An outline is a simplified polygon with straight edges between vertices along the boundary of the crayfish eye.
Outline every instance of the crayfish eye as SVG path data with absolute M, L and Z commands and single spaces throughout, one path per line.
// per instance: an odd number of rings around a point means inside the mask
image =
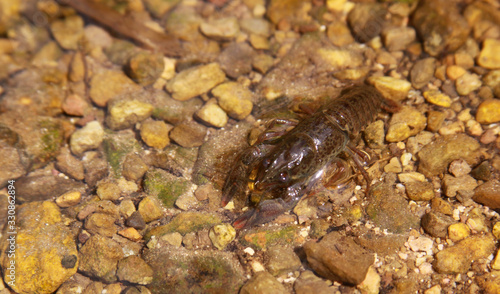
M 288 182 L 289 178 L 288 172 L 281 172 L 279 175 L 281 183 L 282 182 Z
M 264 159 L 262 163 L 264 167 L 265 168 L 269 167 L 270 163 L 270 159 L 269 158 L 265 158 L 267 159 Z

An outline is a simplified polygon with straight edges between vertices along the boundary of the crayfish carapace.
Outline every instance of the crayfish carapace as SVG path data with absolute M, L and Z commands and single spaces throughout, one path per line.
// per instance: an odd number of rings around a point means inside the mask
M 394 102 L 385 100 L 377 90 L 370 86 L 363 85 L 348 88 L 342 91 L 339 97 L 334 99 L 302 121 L 279 119 L 272 120 L 253 146 L 248 147 L 240 153 L 223 186 L 222 206 L 226 205 L 234 196 L 248 195 L 248 210 L 238 217 L 234 223 L 234 227 L 240 229 L 268 222 L 284 212 L 293 208 L 303 196 L 311 192 L 319 185 L 337 183 L 344 180 L 348 167 L 346 162 L 338 157 L 340 153 L 345 151 L 353 160 L 367 181 L 367 191 L 370 184 L 369 178 L 362 165 L 362 153 L 349 143 L 351 137 L 359 134 L 362 128 L 374 120 L 381 107 L 392 112 L 398 107 Z M 276 129 L 277 124 L 280 128 Z

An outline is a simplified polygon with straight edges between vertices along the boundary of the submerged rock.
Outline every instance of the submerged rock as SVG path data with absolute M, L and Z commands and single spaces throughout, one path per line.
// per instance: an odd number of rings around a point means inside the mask
M 257 273 L 249 280 L 245 284 L 241 289 L 239 293 L 242 294 L 252 294 L 256 293 L 267 294 L 284 294 L 288 293 L 283 285 L 279 282 L 269 273 L 265 271 L 262 271 Z

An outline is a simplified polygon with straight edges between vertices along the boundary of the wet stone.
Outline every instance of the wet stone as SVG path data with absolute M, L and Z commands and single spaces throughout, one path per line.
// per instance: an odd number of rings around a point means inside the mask
M 493 179 L 481 185 L 476 188 L 474 193 L 473 200 L 479 203 L 489 207 L 492 209 L 500 209 L 500 183 L 497 179 Z
M 471 171 L 471 176 L 475 178 L 476 180 L 489 181 L 491 177 L 491 174 L 490 165 L 488 161 L 484 161 Z
M 182 210 L 187 211 L 187 210 L 196 209 L 200 207 L 200 204 L 195 196 L 193 192 L 194 186 L 192 186 L 190 191 L 181 195 L 177 198 L 175 202 L 175 206 Z
M 148 286 L 152 293 L 212 293 L 237 293 L 244 280 L 243 271 L 237 258 L 233 253 L 227 252 L 208 250 L 201 250 L 195 255 L 191 251 L 184 248 L 177 248 L 173 246 L 162 246 L 161 248 L 146 250 L 143 255 L 144 260 L 150 265 L 153 270 L 153 281 Z
M 95 234 L 95 233 L 99 234 L 103 236 L 110 237 L 118 231 L 118 227 L 114 224 L 116 220 L 114 216 L 104 213 L 94 213 L 85 219 L 85 228 L 89 231 Z
M 97 278 L 109 283 L 116 281 L 116 273 L 118 262 L 123 256 L 122 247 L 116 242 L 100 235 L 94 235 L 81 247 L 79 256 L 80 260 L 78 270 L 86 275 Z
M 104 71 L 99 73 L 95 73 L 92 78 L 90 84 L 90 97 L 95 104 L 101 107 L 105 107 L 110 99 L 118 95 L 139 90 L 139 86 L 127 77 L 123 72 L 119 71 L 113 71 Z
M 412 68 L 410 73 L 411 77 L 411 81 L 414 88 L 419 89 L 423 87 L 429 83 L 434 76 L 436 65 L 436 59 L 432 58 L 426 58 L 420 60 L 416 62 Z
M 349 14 L 347 18 L 348 23 L 352 30 L 354 36 L 357 41 L 362 42 L 367 42 L 380 34 L 385 25 L 385 16 L 387 12 L 383 5 L 376 3 L 358 3 L 354 8 Z
M 156 149 L 162 149 L 166 147 L 170 142 L 169 133 L 172 128 L 173 127 L 168 125 L 162 121 L 147 121 L 142 123 L 140 129 L 140 134 L 142 139 L 147 145 Z
M 80 16 L 76 15 L 72 15 L 65 18 L 66 19 L 53 21 L 51 25 L 51 30 L 52 34 L 62 48 L 69 50 L 77 50 L 79 47 L 81 39 L 83 35 L 83 29 L 84 21 Z
M 438 90 L 431 90 L 423 92 L 423 95 L 427 102 L 436 105 L 443 107 L 450 107 L 452 102 L 450 97 L 447 95 L 443 93 Z
M 248 33 L 253 34 L 269 37 L 271 33 L 271 24 L 266 19 L 260 18 L 247 18 L 239 20 L 239 23 L 242 30 Z
M 457 242 L 466 238 L 470 235 L 470 230 L 468 226 L 466 224 L 462 223 L 457 223 L 450 225 L 448 228 L 448 235 L 451 240 L 455 242 Z
M 453 215 L 453 208 L 451 204 L 447 201 L 440 197 L 436 197 L 432 199 L 431 204 L 432 210 L 438 212 L 442 213 L 446 215 Z
M 130 78 L 138 84 L 143 86 L 147 86 L 153 84 L 161 75 L 164 69 L 164 64 L 163 55 L 156 53 L 156 54 L 145 51 L 141 52 L 130 58 L 127 68 L 127 72 Z
M 382 38 L 386 47 L 388 51 L 400 51 L 406 49 L 406 47 L 414 41 L 416 37 L 416 33 L 414 29 L 410 27 L 395 27 L 393 28 L 389 28 L 382 31 Z
M 414 108 L 406 106 L 404 106 L 401 110 L 393 115 L 389 123 L 389 126 L 386 137 L 386 140 L 390 142 L 398 142 L 415 135 L 422 131 L 426 126 L 427 119 L 421 112 Z
M 422 217 L 421 222 L 422 228 L 430 235 L 434 237 L 445 238 L 447 234 L 449 225 L 455 223 L 452 217 L 443 214 L 438 212 L 432 212 L 427 213 Z
M 55 202 L 59 207 L 64 208 L 76 205 L 80 202 L 81 198 L 81 193 L 77 191 L 72 191 L 74 192 L 68 192 L 56 198 Z
M 407 194 L 409 199 L 416 201 L 428 201 L 434 198 L 434 193 L 433 184 L 429 182 L 410 182 L 405 184 Z
M 209 64 L 190 68 L 182 71 L 167 83 L 166 87 L 169 92 L 172 93 L 172 98 L 180 101 L 184 101 L 207 92 L 211 89 L 225 80 L 225 75 L 218 63 L 211 63 Z
M 405 100 L 411 87 L 411 83 L 405 80 L 395 78 L 388 76 L 375 76 L 368 79 L 369 83 L 373 85 L 386 99 L 389 99 L 399 101 Z
M 500 59 L 498 53 L 500 50 L 500 41 L 493 39 L 486 39 L 483 44 L 483 47 L 477 59 L 478 64 L 485 68 L 492 69 L 496 69 L 500 68 Z
M 264 74 L 274 65 L 274 61 L 273 57 L 267 54 L 257 54 L 253 59 L 252 64 L 253 68 L 262 74 Z
M 15 255 L 8 257 L 8 242 L 4 243 L 5 247 L 2 251 L 1 265 L 4 280 L 15 293 L 52 293 L 57 290 L 60 285 L 76 273 L 79 261 L 77 248 L 71 231 L 64 223 L 59 209 L 56 204 L 50 201 L 43 202 L 32 202 L 16 207 L 16 218 L 22 219 L 22 222 L 16 222 L 16 228 Z M 15 262 L 15 280 L 11 279 L 9 267 L 11 262 Z
M 200 30 L 203 34 L 209 38 L 217 40 L 229 40 L 235 38 L 239 34 L 240 30 L 237 17 L 226 17 L 224 18 L 210 20 L 206 22 L 201 23 Z
M 138 207 L 138 211 L 142 217 L 145 222 L 147 223 L 160 218 L 163 216 L 163 212 L 161 207 L 157 202 L 156 200 L 151 197 L 146 197 L 139 203 Z
M 255 54 L 254 50 L 246 43 L 233 43 L 224 49 L 218 57 L 218 61 L 223 71 L 230 77 L 235 79 L 242 75 L 248 74 L 252 69 L 252 65 L 253 57 Z
M 141 158 L 141 157 L 136 154 L 131 154 L 127 155 L 123 164 L 123 169 L 122 174 L 127 180 L 132 181 L 136 181 L 140 180 L 148 169 L 148 167 Z
M 455 80 L 462 76 L 467 72 L 463 67 L 456 65 L 451 65 L 446 68 L 446 73 L 449 79 L 454 80 Z
M 471 168 L 468 163 L 464 160 L 463 159 L 459 159 L 451 162 L 449 168 L 450 173 L 454 175 L 455 177 L 459 177 L 470 173 L 471 172 Z
M 355 243 L 353 239 L 342 235 L 336 232 L 332 232 L 323 237 L 320 242 L 310 241 L 305 244 L 304 248 L 309 265 L 320 275 L 328 279 L 353 285 L 357 285 L 364 280 L 369 267 L 374 261 L 374 256 Z
M 52 175 L 52 174 L 43 175 L 25 176 L 16 180 L 15 184 L 16 190 L 16 203 L 22 203 L 27 202 L 48 200 L 57 195 L 61 195 L 67 192 L 74 191 L 85 192 L 85 186 L 83 183 L 62 177 Z
M 453 197 L 457 195 L 457 191 L 470 191 L 474 190 L 477 186 L 477 181 L 469 175 L 465 175 L 458 177 L 454 177 L 450 175 L 446 174 L 443 179 L 443 188 L 444 192 L 447 197 Z
M 236 236 L 236 232 L 234 228 L 229 224 L 221 224 L 213 227 L 209 230 L 209 237 L 212 242 L 212 243 L 217 249 L 222 250 L 230 243 L 234 240 Z
M 76 94 L 71 94 L 66 97 L 63 102 L 62 106 L 61 106 L 63 111 L 67 114 L 73 116 L 84 116 L 89 109 L 90 107 L 86 100 L 84 99 L 80 96 Z
M 346 22 L 339 21 L 335 21 L 327 27 L 327 35 L 330 41 L 336 46 L 342 47 L 346 45 L 348 45 L 354 42 L 354 39 L 349 28 L 345 23 Z
M 370 196 L 371 201 L 366 209 L 366 211 L 371 220 L 378 226 L 391 232 L 396 233 L 406 232 L 412 228 L 419 228 L 418 220 L 419 219 L 412 215 L 408 208 L 408 203 L 391 188 L 386 185 L 380 185 L 371 189 Z
M 479 76 L 475 74 L 465 73 L 465 74 L 458 78 L 456 81 L 455 86 L 456 84 L 456 89 L 459 95 L 465 96 L 478 89 L 482 86 L 481 80 L 480 80 Z
M 482 124 L 488 124 L 498 122 L 500 121 L 500 99 L 490 99 L 483 101 L 479 106 L 476 113 L 476 121 Z
M 487 257 L 495 251 L 495 241 L 492 235 L 487 234 L 485 235 L 477 235 L 471 236 L 461 241 L 457 244 L 449 247 L 439 252 L 435 256 L 435 260 L 433 265 L 436 272 L 440 273 L 453 274 L 466 273 L 470 268 L 472 261 Z
M 144 260 L 137 256 L 132 255 L 120 260 L 118 263 L 117 274 L 118 280 L 136 284 L 146 285 L 151 283 L 153 279 L 153 270 Z
M 211 126 L 220 128 L 226 126 L 228 119 L 226 112 L 218 105 L 214 101 L 211 103 L 206 103 L 201 109 L 196 112 L 196 116 L 201 120 L 207 124 Z
M 459 9 L 455 3 L 451 4 L 445 0 L 427 0 L 419 2 L 419 6 L 413 14 L 412 22 L 416 30 L 423 40 L 424 50 L 432 56 L 436 56 L 445 51 L 452 52 L 459 48 L 466 40 L 469 34 L 470 29 L 466 21 L 461 15 Z
M 289 273 L 299 269 L 301 265 L 301 262 L 299 258 L 295 253 L 291 247 L 285 246 L 276 245 L 268 248 L 267 255 L 268 257 L 266 266 L 268 270 L 272 275 L 277 276 Z
M 118 234 L 132 241 L 134 241 L 136 242 L 141 240 L 143 238 L 135 228 L 130 227 L 119 231 L 118 230 Z
M 144 184 L 144 189 L 149 196 L 156 197 L 165 207 L 169 208 L 173 207 L 177 200 L 181 195 L 190 194 L 192 195 L 195 187 L 191 182 L 181 177 L 178 177 L 161 169 L 157 168 L 148 170 L 145 176 L 143 186 Z
M 449 135 L 440 137 L 433 142 L 423 147 L 418 153 L 418 157 L 420 161 L 419 170 L 421 172 L 427 176 L 437 175 L 444 172 L 452 161 L 463 158 L 468 164 L 477 164 L 479 144 L 475 139 L 464 134 L 458 134 L 456 135 Z
M 71 154 L 67 147 L 62 148 L 60 154 L 56 158 L 56 168 L 60 171 L 69 176 L 77 180 L 84 180 L 84 170 L 82 162 L 73 156 Z
M 85 181 L 89 187 L 94 187 L 97 182 L 98 181 L 107 176 L 108 172 L 108 166 L 106 161 L 102 158 L 97 157 L 87 160 L 84 159 L 83 163 L 85 172 Z
M 275 279 L 270 273 L 263 271 L 257 273 L 249 280 L 244 284 L 239 293 L 242 294 L 254 294 L 258 293 L 267 294 L 283 294 L 288 293 L 282 284 Z
M 122 200 L 119 205 L 119 210 L 120 214 L 126 218 L 130 217 L 136 210 L 134 202 L 130 199 L 124 199 L 126 200 Z
M 138 122 L 140 122 L 150 117 L 154 109 L 153 105 L 134 99 L 129 100 L 125 99 L 123 100 L 116 100 L 111 102 L 108 106 L 108 112 L 106 118 L 106 123 L 108 127 L 114 130 L 119 130 L 129 128 L 136 124 Z
M 82 128 L 74 132 L 71 137 L 70 142 L 71 151 L 76 155 L 79 156 L 83 154 L 83 152 L 99 147 L 103 140 L 104 135 L 104 131 L 101 125 L 98 121 L 93 121 L 88 123 Z
M 445 113 L 440 111 L 432 111 L 432 110 L 428 112 L 427 116 L 427 125 L 426 129 L 432 132 L 436 132 L 440 129 L 443 124 L 446 117 Z
M 234 82 L 227 82 L 217 86 L 217 87 L 212 90 L 213 95 L 218 98 L 218 103 L 223 110 L 231 117 L 239 120 L 243 119 L 251 113 L 253 105 L 252 103 L 253 93 L 245 87 L 238 83 Z
M 134 211 L 126 220 L 125 224 L 130 227 L 140 230 L 144 229 L 146 225 L 146 224 L 140 212 L 138 211 Z
M 321 294 L 328 294 L 333 292 L 332 285 L 331 281 L 325 280 L 318 277 L 311 271 L 307 270 L 307 271 L 302 272 L 298 279 L 294 282 L 294 289 L 296 294 L 308 294 L 312 293 Z
M 363 133 L 364 138 L 369 147 L 375 149 L 380 149 L 384 147 L 385 145 L 384 143 L 385 141 L 384 122 L 380 120 L 377 120 L 366 127 Z

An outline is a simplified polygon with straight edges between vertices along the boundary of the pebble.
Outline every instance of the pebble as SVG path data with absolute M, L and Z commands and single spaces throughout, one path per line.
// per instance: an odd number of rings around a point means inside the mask
M 86 151 L 98 148 L 102 142 L 104 137 L 104 131 L 101 125 L 98 121 L 93 121 L 88 123 L 82 128 L 76 131 L 71 135 L 70 140 L 70 147 L 73 154 L 80 156 Z
M 465 73 L 465 74 L 458 78 L 457 79 L 455 83 L 457 92 L 461 95 L 464 96 L 468 95 L 482 86 L 482 82 L 477 74 Z
M 89 108 L 87 101 L 80 96 L 76 94 L 72 94 L 70 95 L 69 95 L 65 98 L 61 107 L 64 112 L 69 115 L 74 116 L 84 116 L 88 110 Z
M 492 209 L 500 209 L 500 183 L 497 179 L 492 179 L 477 187 L 474 192 L 473 200 L 478 203 L 485 205 Z
M 498 250 L 497 252 L 494 259 L 493 260 L 491 264 L 491 268 L 495 270 L 500 270 L 500 253 Z
M 250 114 L 253 106 L 252 101 L 253 96 L 252 92 L 245 87 L 240 84 L 236 82 L 227 82 L 217 86 L 212 90 L 212 94 L 218 99 L 218 103 L 221 108 L 231 117 L 238 120 L 242 120 Z
M 471 168 L 470 166 L 466 161 L 462 159 L 458 159 L 451 162 L 449 168 L 449 172 L 452 174 L 456 177 L 458 177 L 466 175 L 470 173 L 471 172 Z
M 141 88 L 136 84 L 121 71 L 107 70 L 102 72 L 96 73 L 93 75 L 90 83 L 90 87 L 89 95 L 92 100 L 96 105 L 101 107 L 105 107 L 110 99 L 116 96 L 127 93 L 136 91 Z
M 186 211 L 188 210 L 195 209 L 199 208 L 200 204 L 194 194 L 192 190 L 182 194 L 176 199 L 175 204 L 175 206 L 182 210 Z M 192 189 L 195 189 L 194 185 L 193 187 L 192 185 Z
M 177 248 L 179 248 L 182 244 L 182 236 L 181 234 L 177 232 L 173 232 L 173 233 L 166 234 L 161 237 L 161 240 L 164 240 L 169 244 Z
M 236 236 L 236 231 L 231 225 L 226 223 L 227 224 L 223 224 L 217 225 L 213 227 L 209 230 L 209 237 L 212 242 L 212 243 L 217 249 L 222 250 L 234 240 Z
M 371 149 L 382 149 L 385 145 L 385 140 L 384 123 L 382 120 L 378 120 L 368 125 L 363 132 L 363 136 L 365 141 Z
M 417 89 L 419 89 L 427 85 L 431 80 L 434 76 L 436 65 L 436 59 L 431 57 L 423 59 L 417 61 L 412 68 L 410 74 L 412 86 Z
M 130 181 L 136 181 L 141 180 L 148 168 L 148 167 L 144 162 L 141 157 L 136 154 L 133 153 L 126 156 L 122 166 L 123 166 L 122 174 L 124 178 Z
M 176 125 L 170 132 L 170 138 L 178 144 L 183 147 L 189 148 L 194 147 L 198 147 L 202 145 L 204 141 L 205 137 L 207 133 L 207 128 L 204 126 L 194 121 L 189 120 Z
M 77 191 L 72 191 L 64 194 L 56 198 L 55 202 L 59 207 L 64 208 L 74 206 L 78 204 L 80 202 L 81 198 L 81 192 Z
M 363 56 L 358 52 L 351 50 L 346 49 L 322 48 L 318 48 L 317 52 L 319 56 L 324 63 L 323 66 L 327 66 L 328 70 L 337 71 L 341 69 L 350 68 L 355 68 L 360 67 L 363 63 Z
M 284 286 L 280 283 L 269 273 L 265 271 L 260 271 L 253 275 L 243 286 L 239 292 L 241 294 L 253 294 L 257 293 L 266 294 L 284 294 L 288 293 Z
M 142 238 L 142 237 L 136 229 L 132 227 L 131 227 L 118 231 L 118 234 L 132 241 L 136 242 L 141 240 Z
M 479 105 L 479 106 L 476 113 L 476 121 L 482 124 L 489 124 L 493 123 L 498 122 L 500 121 L 500 99 L 488 99 L 484 101 Z
M 235 38 L 239 33 L 240 29 L 237 17 L 224 17 L 226 18 L 214 19 L 204 22 L 200 23 L 200 31 L 207 37 L 215 40 L 224 41 L 230 40 Z
M 423 40 L 424 50 L 432 56 L 437 56 L 444 52 L 452 52 L 459 48 L 468 39 L 470 28 L 467 22 L 461 14 L 457 4 L 451 4 L 445 0 L 427 0 L 420 3 L 417 9 L 413 12 L 412 21 L 413 25 Z
M 312 241 L 305 243 L 304 248 L 307 258 L 308 263 L 313 270 L 321 276 L 330 280 L 356 285 L 361 283 L 365 278 L 369 268 L 374 263 L 374 256 L 356 243 L 352 237 L 343 236 L 337 232 L 332 232 L 323 237 L 320 242 Z
M 386 8 L 382 5 L 378 3 L 357 3 L 348 15 L 347 19 L 348 23 L 352 30 L 352 32 L 358 42 L 367 42 L 379 35 L 383 28 L 385 24 L 386 20 L 385 16 L 387 12 Z
M 415 41 L 416 37 L 416 33 L 414 28 L 409 27 L 395 27 L 387 29 L 382 31 L 382 37 L 384 44 L 388 51 L 401 51 L 405 49 L 410 44 Z
M 311 293 L 322 294 L 328 294 L 333 292 L 333 287 L 330 287 L 332 283 L 329 281 L 324 280 L 318 277 L 310 270 L 305 270 L 307 271 L 302 272 L 295 282 L 294 285 L 294 289 L 296 294 L 307 294 Z
M 443 93 L 438 90 L 428 90 L 430 91 L 425 91 L 424 90 L 423 95 L 427 102 L 436 105 L 443 107 L 450 107 L 452 102 L 450 97 L 447 95 Z
M 456 65 L 451 65 L 446 68 L 446 73 L 449 79 L 451 80 L 455 80 L 467 73 L 466 69 L 463 68 L 463 67 Z
M 481 66 L 488 69 L 500 69 L 500 58 L 497 52 L 500 52 L 500 41 L 495 39 L 486 39 L 483 43 L 483 47 L 477 59 L 477 63 Z
M 442 213 L 446 215 L 453 215 L 454 219 L 456 219 L 454 213 L 454 211 L 452 206 L 449 202 L 445 200 L 440 197 L 436 197 L 432 199 L 431 204 L 432 210 Z
M 189 194 L 189 198 L 196 203 L 198 203 L 192 193 L 196 187 L 193 183 L 182 177 L 179 177 L 159 168 L 150 168 L 146 174 L 143 183 L 146 193 L 157 198 L 166 208 L 172 208 L 180 196 L 187 194 Z M 190 204 L 185 202 L 180 205 L 183 206 L 187 206 Z
M 108 127 L 114 130 L 119 130 L 129 128 L 133 126 L 137 123 L 142 121 L 150 117 L 153 112 L 154 108 L 151 104 L 147 103 L 134 99 L 130 100 L 126 99 L 124 100 L 116 100 L 111 102 L 108 106 L 108 112 L 106 118 L 106 123 Z
M 56 168 L 63 173 L 77 180 L 84 180 L 84 168 L 82 162 L 78 159 L 71 155 L 69 148 L 63 147 L 60 152 L 56 159 Z
M 143 198 L 140 202 L 138 206 L 138 211 L 141 215 L 144 221 L 147 223 L 160 218 L 163 216 L 163 212 L 161 207 L 154 198 L 148 196 L 148 197 Z
M 400 111 L 394 114 L 389 122 L 389 125 L 386 137 L 387 142 L 398 142 L 406 139 L 417 134 L 425 128 L 427 120 L 425 116 L 421 112 L 414 108 L 408 106 L 404 106 Z
M 166 85 L 166 89 L 172 94 L 172 98 L 180 101 L 184 101 L 203 94 L 207 92 L 217 85 L 221 83 L 225 80 L 225 75 L 218 63 L 210 63 L 210 64 L 193 67 L 183 70 L 172 78 Z
M 239 23 L 242 30 L 250 34 L 261 35 L 259 36 L 269 37 L 271 34 L 271 25 L 266 19 L 260 18 L 243 18 L 245 19 L 241 19 Z
M 357 286 L 357 287 L 362 293 L 371 294 L 378 294 L 380 290 L 381 278 L 376 269 L 372 266 L 370 266 L 365 279 L 362 283 Z M 313 292 L 316 293 L 316 291 Z
M 81 16 L 76 15 L 72 15 L 60 20 L 56 20 L 52 22 L 50 26 L 51 32 L 53 36 L 62 48 L 69 50 L 76 50 L 79 48 L 81 39 L 83 35 L 84 22 Z
M 142 123 L 140 129 L 140 135 L 142 140 L 149 146 L 153 148 L 161 150 L 165 148 L 170 143 L 169 134 L 170 131 L 173 127 L 169 125 L 162 121 L 156 121 L 152 120 L 148 121 Z
M 349 28 L 345 22 L 339 21 L 333 21 L 327 28 L 327 35 L 329 39 L 335 46 L 342 47 L 353 43 L 354 39 Z
M 252 62 L 252 67 L 259 72 L 263 74 L 264 74 L 274 65 L 274 61 L 273 57 L 267 54 L 262 53 L 255 56 Z
M 139 211 L 135 211 L 135 207 L 134 206 L 134 210 L 127 218 L 125 224 L 130 227 L 140 230 L 144 229 L 146 227 L 146 223 L 143 218 L 140 212 Z
M 57 205 L 50 201 L 32 202 L 16 206 L 16 219 L 23 220 L 16 223 L 16 235 L 12 258 L 4 258 L 1 263 L 5 283 L 16 293 L 53 293 L 68 279 L 76 273 L 79 256 L 72 232 L 63 222 L 63 217 Z M 12 277 L 8 275 L 11 262 L 15 262 L 15 269 Z M 8 250 L 7 241 L 4 250 Z
M 85 41 L 87 41 L 90 47 L 93 48 L 99 47 L 100 48 L 109 48 L 113 43 L 113 37 L 104 29 L 103 28 L 96 25 L 87 25 L 84 27 L 84 31 Z
M 215 103 L 206 103 L 203 107 L 196 112 L 196 116 L 201 120 L 211 126 L 220 128 L 224 127 L 227 123 L 228 117 L 226 113 L 220 106 Z
M 368 79 L 368 82 L 374 86 L 385 98 L 397 101 L 401 101 L 407 98 L 408 93 L 411 88 L 411 83 L 405 80 L 399 79 L 393 77 L 387 76 L 373 76 Z
M 453 242 L 457 242 L 466 238 L 470 235 L 470 230 L 468 226 L 466 224 L 462 223 L 457 223 L 450 225 L 448 228 L 448 236 Z
M 152 53 L 147 51 L 143 51 L 131 57 L 128 62 L 126 69 L 129 77 L 138 84 L 142 86 L 148 86 L 153 84 L 161 76 L 164 71 L 165 67 L 164 58 L 162 54 L 156 53 Z
M 432 250 L 434 243 L 432 239 L 422 236 L 416 238 L 412 236 L 408 239 L 408 244 L 411 250 L 415 252 L 425 252 L 429 254 L 427 255 L 432 255 Z
M 473 232 L 480 232 L 487 233 L 489 229 L 487 223 L 486 225 L 486 220 L 484 215 L 480 209 L 481 208 L 474 208 L 469 212 L 469 216 L 466 222 L 466 223 Z
M 499 239 L 500 241 L 500 222 L 495 222 L 495 224 L 494 224 L 492 229 L 492 233 L 498 241 Z
M 252 61 L 255 54 L 254 50 L 251 46 L 246 43 L 232 43 L 223 50 L 217 59 L 220 64 L 220 68 L 231 78 L 236 79 L 241 76 L 250 73 L 252 69 Z
M 121 192 L 117 182 L 110 180 L 102 180 L 97 184 L 97 188 L 96 193 L 101 200 L 108 200 L 113 201 L 117 200 L 120 196 Z
M 432 211 L 423 215 L 421 221 L 421 225 L 425 232 L 434 237 L 439 238 L 445 238 L 447 234 L 449 226 L 455 222 L 453 218 L 444 214 L 439 212 Z
M 418 153 L 418 157 L 420 161 L 419 168 L 418 170 L 428 177 L 433 176 L 445 172 L 451 162 L 458 159 L 464 159 L 467 163 L 472 164 L 477 163 L 478 156 L 479 144 L 475 139 L 464 134 L 459 134 L 455 135 L 449 135 L 440 137 L 423 147 Z
M 425 175 L 422 174 L 417 172 L 404 172 L 398 174 L 398 180 L 403 183 L 420 182 L 425 182 L 426 180 Z
M 115 224 L 116 218 L 112 215 L 105 213 L 95 212 L 86 218 L 85 223 L 85 229 L 94 234 L 99 234 L 107 237 L 111 237 L 117 232 L 118 228 Z
M 388 164 L 384 166 L 384 171 L 388 173 L 389 172 L 398 173 L 402 172 L 402 167 L 397 157 L 392 157 Z
M 144 260 L 137 256 L 132 255 L 122 259 L 118 262 L 118 266 L 116 275 L 120 281 L 128 282 L 134 284 L 147 285 L 151 283 L 153 279 L 153 270 Z
M 449 247 L 439 252 L 435 256 L 434 268 L 438 273 L 447 274 L 465 274 L 470 268 L 472 261 L 482 258 L 486 258 L 494 252 L 495 248 L 495 242 L 493 236 L 488 234 L 486 235 L 473 235 L 461 241 L 457 244 Z
M 415 181 L 417 182 L 406 182 L 405 184 L 406 192 L 408 196 L 409 199 L 416 201 L 428 201 L 434 198 L 434 191 L 432 183 L 424 181 L 423 182 L 419 181 Z
M 116 273 L 118 262 L 124 255 L 122 248 L 118 243 L 108 238 L 98 235 L 92 235 L 88 241 L 80 248 L 79 257 L 80 257 L 78 270 L 84 274 L 94 278 L 101 279 L 107 283 L 111 283 L 117 281 Z
M 489 165 L 488 161 L 484 161 L 471 171 L 471 176 L 473 176 L 476 180 L 489 181 L 491 176 L 490 163 Z
M 454 177 L 450 175 L 446 174 L 443 179 L 442 184 L 444 192 L 447 197 L 453 197 L 457 195 L 457 191 L 462 190 L 467 191 L 471 191 L 475 189 L 478 185 L 475 179 L 468 175 L 463 175 L 459 177 Z
M 300 259 L 294 251 L 293 249 L 287 246 L 276 245 L 269 247 L 266 254 L 267 256 L 267 260 L 266 267 L 270 273 L 274 276 L 286 275 L 291 272 L 298 270 L 302 265 Z

